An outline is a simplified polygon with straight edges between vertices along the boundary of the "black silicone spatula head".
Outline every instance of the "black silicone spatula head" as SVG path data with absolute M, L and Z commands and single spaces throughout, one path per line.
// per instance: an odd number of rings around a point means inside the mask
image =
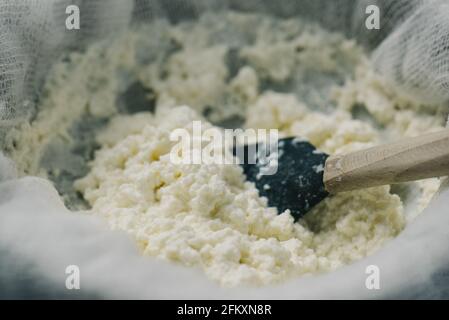
M 289 208 L 291 214 L 296 220 L 300 218 L 314 206 L 324 199 L 328 194 L 325 189 L 323 181 L 324 166 L 328 155 L 318 150 L 311 143 L 295 138 L 285 138 L 279 140 L 277 150 L 275 155 L 277 159 L 277 171 L 273 174 L 264 174 L 266 165 L 266 159 L 270 159 L 269 148 L 266 148 L 263 160 L 256 157 L 256 163 L 247 161 L 240 159 L 241 165 L 248 180 L 254 182 L 260 194 L 268 199 L 268 206 L 277 208 L 280 214 Z M 249 146 L 236 147 L 239 148 L 244 148 L 244 154 L 248 154 Z M 234 149 L 234 154 L 239 156 L 239 152 Z

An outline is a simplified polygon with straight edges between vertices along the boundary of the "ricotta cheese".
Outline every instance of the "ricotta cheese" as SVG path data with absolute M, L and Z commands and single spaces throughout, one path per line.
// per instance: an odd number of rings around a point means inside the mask
M 183 128 L 191 131 L 192 121 L 202 121 L 204 128 L 211 128 L 235 118 L 244 117 L 244 128 L 278 129 L 282 137 L 291 136 L 308 140 L 320 150 L 330 154 L 350 152 L 404 136 L 417 135 L 441 128 L 442 123 L 435 113 L 400 96 L 372 70 L 363 49 L 341 35 L 328 32 L 316 25 L 306 23 L 297 18 L 284 20 L 257 14 L 207 13 L 196 21 L 170 25 L 167 21 L 159 20 L 91 46 L 83 53 L 72 53 L 69 60 L 56 64 L 46 85 L 39 113 L 31 124 L 26 123 L 10 134 L 10 154 L 21 174 L 41 174 L 57 181 L 67 176 L 81 179 L 65 181 L 66 189 L 60 189 L 63 197 L 70 188 L 80 192 L 90 206 L 90 213 L 104 217 L 111 229 L 125 231 L 134 238 L 142 254 L 202 269 L 212 279 L 227 287 L 243 285 L 258 286 L 272 284 L 300 275 L 331 271 L 373 253 L 394 237 L 422 211 L 438 188 L 439 180 L 431 179 L 395 187 L 385 186 L 343 193 L 327 198 L 296 224 L 288 212 L 277 212 L 275 208 L 269 208 L 252 183 L 247 182 L 239 165 L 200 165 L 172 164 L 169 154 L 172 146 L 169 136 L 174 129 Z M 81 135 L 69 134 L 74 124 L 85 120 L 84 116 L 97 119 L 107 119 L 103 129 L 97 128 L 91 144 L 100 146 L 86 171 L 72 169 L 67 175 L 64 159 L 73 159 L 71 151 Z M 117 98 L 135 81 L 152 90 L 157 99 L 155 112 L 123 113 L 116 109 Z M 57 170 L 42 169 L 47 147 L 56 139 L 70 147 L 66 158 L 59 158 Z M 417 201 L 413 206 L 403 201 L 411 191 Z

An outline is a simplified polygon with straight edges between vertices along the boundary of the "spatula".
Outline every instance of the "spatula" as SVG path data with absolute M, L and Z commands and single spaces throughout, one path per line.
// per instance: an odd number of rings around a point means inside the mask
M 272 175 L 261 175 L 261 166 L 258 160 L 255 164 L 243 163 L 242 167 L 248 180 L 254 182 L 260 194 L 268 199 L 268 205 L 277 208 L 280 213 L 288 209 L 295 219 L 299 219 L 314 206 L 331 194 L 358 189 L 449 175 L 449 129 L 370 148 L 348 154 L 328 155 L 318 150 L 310 143 L 296 138 L 286 138 L 278 140 L 278 168 L 276 173 Z M 244 146 L 246 151 L 249 146 Z

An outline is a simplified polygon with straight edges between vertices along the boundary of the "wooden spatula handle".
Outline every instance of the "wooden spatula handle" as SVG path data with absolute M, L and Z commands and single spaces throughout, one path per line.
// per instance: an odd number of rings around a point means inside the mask
M 449 175 L 449 129 L 413 138 L 408 138 L 395 142 L 344 155 L 335 155 L 328 158 L 325 165 L 324 178 L 324 183 L 328 192 L 333 193 L 376 186 Z

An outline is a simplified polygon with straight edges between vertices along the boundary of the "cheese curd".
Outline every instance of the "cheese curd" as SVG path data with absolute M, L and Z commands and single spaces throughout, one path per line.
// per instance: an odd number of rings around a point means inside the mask
M 78 191 L 90 206 L 89 213 L 103 217 L 113 230 L 122 230 L 133 237 L 144 255 L 203 269 L 207 276 L 224 286 L 252 285 L 257 286 L 277 283 L 296 276 L 330 271 L 371 254 L 396 235 L 423 210 L 439 187 L 439 180 L 431 179 L 393 187 L 385 186 L 337 194 L 326 199 L 295 224 L 289 213 L 269 208 L 252 183 L 247 182 L 239 165 L 185 165 L 171 163 L 169 154 L 174 144 L 170 139 L 170 133 L 177 128 L 192 130 L 192 121 L 201 120 L 204 127 L 227 126 L 230 119 L 244 119 L 243 127 L 278 129 L 282 137 L 293 136 L 308 140 L 319 149 L 330 154 L 350 152 L 404 136 L 413 136 L 441 128 L 442 123 L 433 113 L 399 95 L 371 67 L 363 49 L 353 41 L 296 18 L 283 20 L 259 14 L 228 13 L 204 14 L 199 20 L 172 25 L 162 19 L 129 31 L 112 39 L 94 44 L 83 53 L 73 53 L 69 60 L 56 64 L 46 85 L 40 112 L 33 123 L 23 125 L 13 139 L 15 146 L 10 153 L 22 173 L 46 175 L 56 183 L 63 197 Z M 69 146 L 82 138 L 83 146 L 89 143 L 90 136 L 69 134 L 73 124 L 86 121 L 85 116 L 106 122 L 95 129 L 91 144 L 99 147 L 86 171 L 64 167 L 73 162 L 72 147 L 56 166 L 42 173 L 41 162 L 51 163 L 44 150 L 56 139 Z M 117 109 L 116 104 L 122 94 L 134 81 L 151 90 L 156 112 L 144 111 L 129 115 Z M 413 188 L 414 205 L 403 201 Z
M 328 198 L 299 223 L 295 223 L 288 211 L 280 214 L 273 208 L 267 208 L 266 199 L 259 197 L 254 185 L 246 181 L 239 165 L 175 165 L 170 160 L 169 153 L 174 143 L 170 141 L 169 136 L 173 129 L 182 127 L 191 130 L 192 121 L 201 120 L 197 113 L 185 106 L 152 115 L 122 116 L 114 120 L 98 140 L 104 146 L 96 155 L 90 173 L 84 178 L 76 182 L 76 186 L 92 206 L 92 212 L 105 217 L 112 229 L 125 230 L 135 238 L 143 254 L 181 263 L 188 266 L 201 266 L 209 277 L 225 286 L 270 284 L 293 276 L 331 270 L 372 253 L 386 241 L 399 233 L 404 226 L 403 208 L 399 196 L 390 193 L 388 186 L 347 193 Z M 357 145 L 375 139 L 375 133 L 369 126 L 350 119 L 349 115 L 322 116 L 328 120 L 339 120 L 338 129 L 322 127 L 327 133 L 306 128 L 303 121 L 319 121 L 320 114 L 308 113 L 303 109 L 304 114 L 298 114 L 296 118 L 286 117 L 291 123 L 291 127 L 305 129 L 301 133 L 328 151 L 351 144 Z M 136 117 L 147 117 L 146 125 L 136 134 L 130 134 L 118 141 L 108 141 L 108 137 L 133 126 Z M 260 98 L 253 107 L 272 106 L 273 100 L 295 99 L 287 95 L 267 94 Z M 280 103 L 279 113 L 283 110 Z

